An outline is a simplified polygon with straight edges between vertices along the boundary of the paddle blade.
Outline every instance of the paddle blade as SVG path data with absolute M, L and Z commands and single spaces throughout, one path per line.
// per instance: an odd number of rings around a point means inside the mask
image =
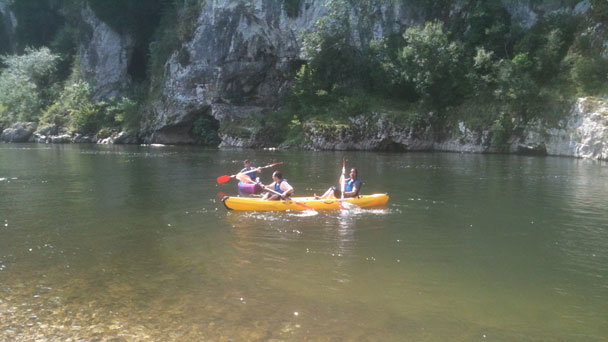
M 231 177 L 227 175 L 224 175 L 219 177 L 218 176 L 217 181 L 220 185 L 221 184 L 228 182 L 231 178 Z
M 293 201 L 297 204 L 300 205 L 306 209 L 309 210 L 315 210 L 315 209 L 303 203 Z
M 346 201 L 342 201 L 341 200 L 340 205 L 341 210 L 354 210 L 359 209 L 359 206 L 356 205 L 352 203 Z
M 224 197 L 229 196 L 228 194 L 223 192 L 219 192 L 217 195 L 217 196 L 219 199 L 223 199 Z

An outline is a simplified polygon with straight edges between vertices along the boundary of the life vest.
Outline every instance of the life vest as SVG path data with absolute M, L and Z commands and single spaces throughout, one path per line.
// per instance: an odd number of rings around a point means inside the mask
M 360 186 L 360 182 L 357 178 L 353 179 L 349 178 L 346 183 L 345 186 L 345 191 L 353 191 L 353 187 L 357 181 L 359 184 L 359 188 L 357 188 L 357 193 L 360 189 L 361 185 Z
M 255 176 L 256 171 L 253 171 L 245 173 L 250 179 L 255 182 L 256 178 L 256 174 Z M 250 168 L 243 168 L 245 169 L 241 170 L 241 173 L 244 173 L 246 171 L 248 171 L 252 169 Z
M 284 191 L 283 192 L 280 188 L 281 183 L 287 180 L 283 179 L 281 179 L 279 182 L 275 182 L 274 190 L 282 195 L 283 195 Z

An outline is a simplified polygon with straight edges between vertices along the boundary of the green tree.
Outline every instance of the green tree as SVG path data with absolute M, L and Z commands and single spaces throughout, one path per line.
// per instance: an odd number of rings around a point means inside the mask
M 496 99 L 502 102 L 505 106 L 511 117 L 518 118 L 525 122 L 539 112 L 539 108 L 542 107 L 543 99 L 540 94 L 540 88 L 531 75 L 533 64 L 527 53 L 517 54 L 512 60 L 501 60 L 497 62 L 498 75 L 497 76 L 497 86 L 495 92 Z
M 49 49 L 44 47 L 39 49 L 35 49 L 27 48 L 24 55 L 20 55 L 4 56 L 0 58 L 6 67 L 0 74 L 0 102 L 6 109 L 3 114 L 4 120 L 9 122 L 22 121 L 35 121 L 41 115 L 41 109 L 49 99 L 49 90 L 51 87 L 51 77 L 56 68 L 58 56 L 51 53 Z
M 407 82 L 413 83 L 417 93 L 425 105 L 435 109 L 440 110 L 450 105 L 455 105 L 461 102 L 464 96 L 468 91 L 468 86 L 465 75 L 464 58 L 464 53 L 462 44 L 458 42 L 450 42 L 447 34 L 443 29 L 443 23 L 439 22 L 434 23 L 428 22 L 423 29 L 416 27 L 407 29 L 404 35 L 407 44 L 403 49 L 399 57 L 399 65 L 402 77 Z

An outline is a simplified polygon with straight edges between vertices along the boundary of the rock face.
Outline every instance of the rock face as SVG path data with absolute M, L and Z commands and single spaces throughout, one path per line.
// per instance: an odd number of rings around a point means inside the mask
M 446 135 L 434 132 L 429 124 L 417 129 L 412 126 L 396 124 L 385 115 L 377 114 L 370 118 L 360 117 L 351 118 L 348 124 L 340 125 L 330 125 L 312 122 L 306 123 L 304 129 L 310 148 L 324 150 L 381 150 L 469 152 L 477 153 L 498 152 L 491 144 L 492 133 L 490 129 L 480 132 L 470 131 L 463 123 L 459 124 L 458 130 Z M 578 100 L 567 120 L 560 123 L 559 127 L 548 127 L 539 122 L 532 122 L 522 129 L 521 133 L 511 137 L 508 153 L 561 156 L 608 160 L 608 101 L 597 98 L 587 97 Z
M 131 82 L 128 72 L 128 65 L 133 52 L 134 42 L 131 36 L 127 35 L 122 35 L 116 32 L 106 24 L 99 20 L 88 5 L 83 7 L 81 13 L 83 29 L 85 36 L 83 43 L 80 44 L 79 52 L 82 74 L 86 81 L 91 85 L 94 96 L 97 100 L 110 98 L 119 94 L 122 90 L 126 89 Z
M 208 1 L 199 16 L 194 38 L 173 55 L 166 65 L 162 99 L 156 103 L 145 123 L 145 141 L 151 143 L 190 143 L 193 139 L 189 134 L 194 121 L 203 116 L 209 116 L 220 122 L 228 122 L 235 118 L 245 118 L 276 108 L 280 95 L 289 88 L 295 74 L 302 62 L 301 49 L 301 33 L 312 29 L 316 21 L 325 15 L 328 10 L 321 1 L 302 1 L 298 16 L 289 17 L 279 1 L 271 0 L 257 0 L 246 2 L 235 0 Z M 400 4 L 389 2 L 369 9 L 363 16 L 351 8 L 353 35 L 357 44 L 366 44 L 373 38 L 378 38 L 400 30 L 416 19 L 410 16 L 416 11 L 405 11 Z M 240 139 L 223 139 L 223 146 L 227 146 Z M 182 63 L 185 55 L 188 62 Z
M 515 141 L 511 146 L 511 151 L 516 151 L 523 145 L 539 151 L 545 150 L 548 155 L 608 160 L 608 101 L 597 98 L 588 97 L 579 99 L 573 109 L 567 121 L 560 123 L 560 127 L 554 128 L 546 128 L 537 123 L 530 125 L 525 131 L 522 138 Z
M 0 136 L 0 140 L 6 142 L 20 143 L 21 142 L 28 142 L 32 136 L 37 127 L 37 123 L 15 123 L 9 128 L 3 130 Z
M 397 124 L 385 114 L 375 114 L 371 117 L 360 116 L 349 119 L 349 123 L 344 125 L 331 125 L 313 122 L 306 123 L 304 127 L 306 138 L 310 143 L 310 148 L 322 150 L 379 150 L 402 151 L 440 151 L 481 153 L 482 152 L 492 152 L 490 131 L 475 132 L 466 128 L 463 122 L 459 124 L 459 131 L 448 136 L 435 132 L 430 124 L 416 125 Z

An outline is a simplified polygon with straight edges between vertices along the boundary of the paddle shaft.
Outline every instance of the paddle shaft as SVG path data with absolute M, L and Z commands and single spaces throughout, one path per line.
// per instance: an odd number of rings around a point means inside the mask
M 343 205 L 344 200 L 345 182 L 345 169 L 346 157 L 344 157 L 343 160 L 342 174 L 341 181 L 341 198 L 340 205 L 341 209 L 345 209 Z
M 303 203 L 290 199 L 290 200 L 299 205 L 309 210 L 313 210 L 315 209 Z M 279 195 L 280 198 L 284 199 L 283 195 L 280 193 L 266 186 L 263 187 L 268 191 L 273 193 Z
M 230 176 L 226 175 L 218 177 L 217 182 L 221 184 L 227 182 L 231 179 L 241 174 L 245 174 L 251 172 L 256 172 L 262 169 L 272 167 L 283 164 L 283 162 L 277 162 L 279 163 L 275 163 L 261 167 L 255 168 L 251 170 L 244 172 L 240 172 L 236 174 Z

